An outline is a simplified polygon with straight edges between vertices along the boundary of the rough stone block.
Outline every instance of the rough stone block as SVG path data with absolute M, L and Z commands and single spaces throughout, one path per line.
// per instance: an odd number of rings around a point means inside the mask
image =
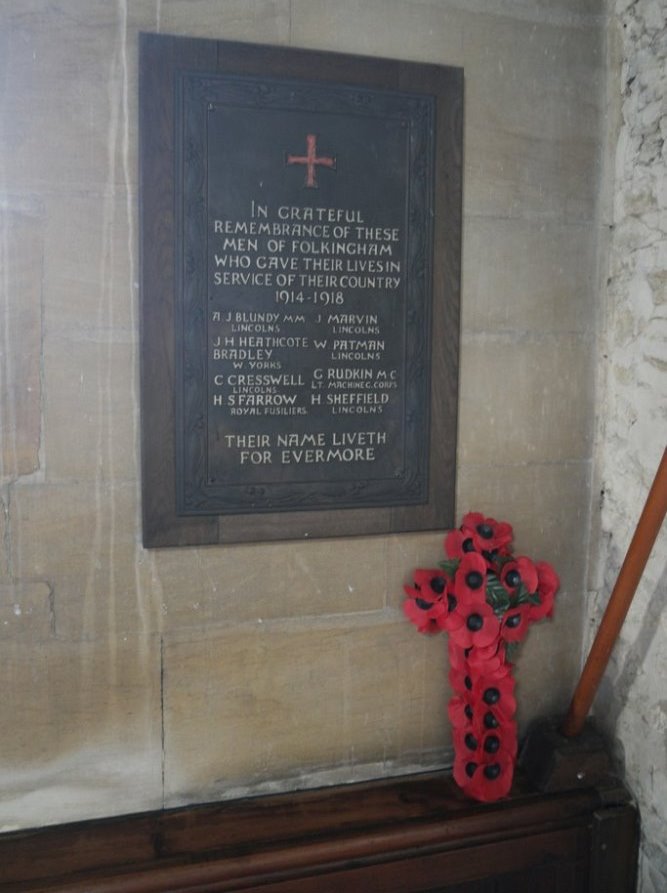
M 5 583 L 12 583 L 10 539 L 11 540 L 9 517 L 10 507 L 10 487 L 0 488 L 0 542 L 2 546 L 0 549 L 0 582 Z
M 588 333 L 593 331 L 595 309 L 596 229 L 587 225 L 563 225 L 547 221 L 539 223 L 517 220 L 471 217 L 466 220 L 464 230 L 462 316 L 463 332 L 532 332 L 536 334 L 551 333 Z
M 379 537 L 332 542 L 327 540 L 273 544 L 262 544 L 191 550 L 161 550 L 155 554 L 155 572 L 159 580 L 164 608 L 163 629 L 175 631 L 186 626 L 204 626 L 212 623 L 268 620 L 277 618 L 366 612 L 383 608 L 386 579 L 386 541 Z
M 290 24 L 290 0 L 258 0 L 249 5 L 245 0 L 227 0 L 223 5 L 216 0 L 190 0 L 185 4 L 180 0 L 161 0 L 158 5 L 157 31 L 199 37 L 262 43 L 283 44 L 289 42 Z
M 38 579 L 47 582 L 53 591 L 56 630 L 59 638 L 71 640 L 112 638 L 116 636 L 145 634 L 157 630 L 160 620 L 159 594 L 154 588 L 151 559 L 137 544 L 138 520 L 137 496 L 134 486 L 109 485 L 98 482 L 75 485 L 15 486 L 12 508 L 11 562 L 18 580 Z
M 448 739 L 444 703 L 446 696 L 443 643 L 428 642 L 405 623 L 371 622 L 367 624 L 268 624 L 253 628 L 242 627 L 190 638 L 168 639 L 165 644 L 164 669 L 166 804 L 173 805 L 195 799 L 223 797 L 273 782 L 273 790 L 298 787 L 308 775 L 329 770 L 348 780 L 361 764 L 373 764 L 376 775 L 390 770 L 391 766 L 442 750 Z
M 418 568 L 437 568 L 438 562 L 444 558 L 443 547 L 444 529 L 430 532 L 405 534 L 391 538 L 388 552 L 387 573 L 387 606 L 401 610 L 405 597 L 403 586 L 412 582 L 413 571 Z
M 485 14 L 470 12 L 467 17 L 464 44 L 466 76 L 466 121 L 473 131 L 494 131 L 558 142 L 596 142 L 599 136 L 604 68 L 602 30 L 596 21 L 559 18 L 555 21 L 536 10 L 530 10 L 525 17 L 519 11 L 497 8 Z
M 136 172 L 137 68 L 136 37 L 138 30 L 155 30 L 155 5 L 147 0 L 115 4 L 100 0 L 70 0 L 66 3 L 45 4 L 39 0 L 28 0 L 5 13 L 0 38 L 0 55 L 3 59 L 3 110 L 9 126 L 3 129 L 3 142 L 6 150 L 4 175 L 15 189 L 40 190 L 43 194 L 87 190 L 97 194 L 136 183 Z
M 591 406 L 594 371 L 589 337 L 558 336 L 542 338 L 494 334 L 462 337 L 459 424 L 459 462 L 463 464 L 502 465 L 506 463 L 541 462 L 586 459 L 590 454 L 592 431 Z
M 53 609 L 53 593 L 51 587 L 43 582 L 17 582 L 0 585 L 0 640 L 14 640 L 40 642 L 52 638 L 55 632 L 55 617 Z
M 39 452 L 41 433 L 41 398 L 40 359 L 42 339 L 43 220 L 37 211 L 3 210 L 0 206 L 0 264 L 3 280 L 0 302 L 2 310 L 2 344 L 0 351 L 0 482 L 11 481 L 22 475 L 28 475 L 39 469 Z
M 574 222 L 594 222 L 597 176 L 599 158 L 599 146 L 597 141 L 542 139 L 538 137 L 518 135 L 507 130 L 468 125 L 465 132 L 464 199 L 464 218 L 469 215 Z
M 514 551 L 536 560 L 548 560 L 558 571 L 563 589 L 581 597 L 585 590 L 586 545 L 588 540 L 590 485 L 590 467 L 587 461 L 567 463 L 511 465 L 465 466 L 459 467 L 457 500 L 459 507 L 458 520 L 468 511 L 481 511 L 496 519 L 509 521 L 514 527 Z
M 136 367 L 135 346 L 131 343 L 114 341 L 112 333 L 107 333 L 107 340 L 73 340 L 57 337 L 47 338 L 44 348 L 45 392 L 45 460 L 47 480 L 55 482 L 67 479 L 81 481 L 101 480 L 107 483 L 120 480 L 137 480 L 138 447 L 135 427 L 138 421 L 138 373 Z M 76 437 L 71 436 L 76 427 Z
M 292 0 L 291 44 L 317 49 L 459 66 L 463 64 L 463 28 L 464 16 L 452 6 L 430 3 L 406 3 L 401 0 L 367 0 L 363 3 L 347 0 L 331 3 L 326 0 Z
M 530 724 L 536 718 L 564 715 L 571 699 L 581 669 L 581 649 L 583 610 L 583 593 L 569 593 L 563 590 L 558 596 L 553 618 L 542 621 L 533 625 L 517 651 L 515 669 L 517 708 L 517 721 L 522 735 Z
M 68 643 L 56 642 L 30 647 L 19 641 L 3 643 L 3 658 L 0 668 L 4 715 L 20 717 L 20 722 L 3 722 L 0 780 L 0 830 L 118 814 L 161 807 L 160 645 L 148 638 L 111 639 L 97 643 L 81 643 L 74 651 Z
M 135 336 L 138 305 L 139 260 L 135 243 L 138 226 L 136 202 L 125 191 L 120 190 L 100 197 L 76 193 L 65 197 L 49 197 L 46 206 L 46 236 L 44 270 L 46 327 L 49 334 L 72 338 L 100 340 L 111 338 L 128 340 Z

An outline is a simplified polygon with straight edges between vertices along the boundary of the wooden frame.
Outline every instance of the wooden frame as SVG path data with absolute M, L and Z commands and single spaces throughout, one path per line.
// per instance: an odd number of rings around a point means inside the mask
M 462 69 L 246 44 L 143 34 L 140 47 L 141 355 L 143 538 L 148 547 L 372 534 L 443 528 L 453 524 L 455 476 L 461 231 Z M 252 164 L 231 166 L 239 139 L 231 138 L 222 163 L 213 160 L 210 133 L 216 125 L 210 112 L 240 108 L 262 115 L 268 96 L 285 117 L 311 114 L 337 121 L 381 121 L 387 132 L 403 127 L 408 138 L 394 140 L 408 175 L 378 182 L 397 183 L 405 205 L 394 204 L 406 227 L 396 237 L 403 263 L 400 313 L 384 323 L 394 334 L 390 370 L 399 379 L 399 395 L 390 406 L 382 449 L 369 448 L 369 465 L 355 459 L 342 470 L 335 464 L 353 453 L 334 448 L 311 454 L 325 458 L 315 472 L 285 466 L 293 456 L 299 463 L 304 451 L 277 451 L 288 435 L 257 434 L 219 407 L 210 382 L 232 378 L 213 374 L 212 332 L 213 302 L 221 292 L 211 288 L 211 183 L 234 184 Z M 345 423 L 352 433 L 337 434 L 337 419 L 327 420 L 317 435 L 294 422 L 294 440 L 319 437 L 322 447 L 336 445 L 336 437 L 369 438 L 358 421 Z M 303 166 L 290 172 L 314 186 L 315 167 L 322 159 L 311 124 L 307 154 L 285 156 L 285 163 Z M 262 442 L 275 449 L 263 451 L 270 468 L 252 468 L 245 445 Z M 313 387 L 312 368 L 307 375 L 284 374 L 282 383 Z M 283 292 L 309 302 L 329 293 Z M 344 400 L 383 400 L 378 382 L 372 395 Z M 320 173 L 321 203 L 327 207 L 326 177 Z

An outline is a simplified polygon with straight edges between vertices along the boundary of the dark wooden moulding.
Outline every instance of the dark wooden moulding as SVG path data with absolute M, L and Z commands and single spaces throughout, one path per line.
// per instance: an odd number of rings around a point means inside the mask
M 531 793 L 519 777 L 510 799 L 486 806 L 466 801 L 446 773 L 435 773 L 123 817 L 0 835 L 0 891 L 62 891 L 68 893 L 156 893 L 160 891 L 248 891 L 252 893 L 514 893 L 632 893 L 636 887 L 637 813 L 623 790 L 612 786 L 545 794 Z

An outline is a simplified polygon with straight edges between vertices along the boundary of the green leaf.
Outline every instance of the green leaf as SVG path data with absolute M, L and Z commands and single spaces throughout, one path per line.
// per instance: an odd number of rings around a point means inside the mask
M 454 575 L 460 564 L 460 559 L 456 558 L 452 558 L 439 562 L 439 567 L 444 570 L 448 577 L 453 578 Z
M 519 586 L 518 592 L 514 601 L 513 599 L 513 604 L 518 605 L 525 604 L 530 602 L 530 594 L 527 589 L 524 583 L 522 581 Z
M 504 587 L 496 575 L 489 573 L 487 575 L 486 590 L 487 602 L 493 609 L 497 616 L 501 616 L 510 608 L 510 599 L 508 594 Z
M 528 597 L 528 601 L 530 604 L 537 605 L 541 605 L 541 599 L 538 593 L 533 593 L 535 594 L 530 594 Z

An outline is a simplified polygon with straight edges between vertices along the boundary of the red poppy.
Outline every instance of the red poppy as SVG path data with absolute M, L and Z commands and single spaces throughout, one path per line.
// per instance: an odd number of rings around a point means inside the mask
M 420 599 L 411 599 L 404 600 L 403 607 L 403 611 L 405 615 L 416 627 L 419 632 L 426 634 L 435 634 L 441 632 L 441 627 L 438 621 L 444 610 L 441 604 L 430 604 Z M 426 609 L 423 605 L 427 605 Z
M 447 583 L 446 579 L 439 569 L 417 569 L 414 574 L 414 586 L 404 586 L 405 593 L 411 597 L 404 602 L 403 609 L 405 614 L 421 633 L 434 634 L 443 629 L 440 622 L 446 611 L 446 591 Z
M 474 683 L 470 689 L 465 683 L 463 674 L 460 678 L 450 675 L 450 682 L 457 694 L 449 700 L 448 715 L 453 727 L 457 729 L 469 727 L 478 739 L 482 741 L 490 734 L 498 735 L 508 750 L 516 749 L 517 732 L 513 715 L 516 703 L 506 692 L 493 704 L 489 704 L 479 697 L 479 692 Z M 468 686 L 473 677 L 468 677 Z
M 483 758 L 481 748 L 482 740 L 474 731 L 471 723 L 466 724 L 453 729 L 453 739 L 455 754 L 455 758 L 461 755 L 478 761 Z
M 419 597 L 430 600 L 434 602 L 438 601 L 442 602 L 446 598 L 447 580 L 445 576 L 440 569 L 425 568 L 415 570 L 414 575 L 414 583 L 412 587 L 404 586 L 405 592 L 415 598 Z
M 456 757 L 454 767 L 454 778 L 466 794 L 482 802 L 490 802 L 500 799 L 508 794 L 512 783 L 514 767 L 514 757 L 508 752 L 501 748 L 496 754 L 487 756 L 478 762 L 474 760 L 469 760 L 464 752 Z
M 474 684 L 474 679 L 468 666 L 464 665 L 459 669 L 450 667 L 448 677 L 451 687 L 456 694 L 464 695 L 468 692 L 472 692 Z
M 484 674 L 496 673 L 505 663 L 505 649 L 502 642 L 494 642 L 485 647 L 477 647 L 470 650 L 467 658 L 470 669 L 477 673 Z
M 509 608 L 502 618 L 500 635 L 503 640 L 507 642 L 517 642 L 523 639 L 528 629 L 529 624 L 532 618 L 530 613 L 531 605 L 527 603 L 523 603 Z
M 513 531 L 511 525 L 506 522 L 499 522 L 478 512 L 472 512 L 465 515 L 462 521 L 461 530 L 469 533 L 478 552 L 493 552 L 509 545 L 513 537 Z
M 511 740 L 516 739 L 516 724 L 514 719 L 506 716 L 500 711 L 482 701 L 477 702 L 474 695 L 471 699 L 471 710 L 465 715 L 472 714 L 471 722 L 473 730 L 480 739 L 492 732 L 498 734 L 503 740 L 507 737 Z
M 452 689 L 459 694 L 474 690 L 478 691 L 480 685 L 488 686 L 511 674 L 511 665 L 498 656 L 503 653 L 504 647 L 495 643 L 487 648 L 473 648 L 461 649 L 465 658 L 454 665 L 450 661 L 449 679 Z M 486 660 L 477 659 L 478 652 L 492 654 L 496 655 Z M 452 644 L 452 640 L 450 636 L 450 649 Z M 458 650 L 462 647 L 454 645 Z
M 449 559 L 460 559 L 470 552 L 476 551 L 474 542 L 469 533 L 458 530 L 452 530 L 446 536 L 444 542 L 444 549 Z
M 487 566 L 485 559 L 479 554 L 470 552 L 466 554 L 461 560 L 455 574 L 453 588 L 459 601 L 469 603 L 478 603 L 486 601 L 486 593 L 485 589 Z
M 473 693 L 474 703 L 479 705 L 480 709 L 490 708 L 495 716 L 510 720 L 516 712 L 516 701 L 514 695 L 515 680 L 507 664 L 497 672 L 492 674 L 473 677 Z
M 516 722 L 512 721 L 507 721 L 500 723 L 495 729 L 488 729 L 476 730 L 476 735 L 480 743 L 481 752 L 485 754 L 487 758 L 494 755 L 502 749 L 516 757 L 518 746 L 518 739 Z
M 503 751 L 515 758 L 518 749 L 517 728 L 515 722 L 507 722 L 491 730 L 483 729 L 471 721 L 455 728 L 453 734 L 454 749 L 456 754 L 463 754 L 471 759 L 475 759 L 479 762 L 489 762 L 499 752 Z
M 505 563 L 502 568 L 500 577 L 501 581 L 511 595 L 517 593 L 522 583 L 528 593 L 533 593 L 537 590 L 538 584 L 538 575 L 536 567 L 530 559 L 522 556 Z
M 480 764 L 477 760 L 473 758 L 463 749 L 455 749 L 455 757 L 453 767 L 453 776 L 456 783 L 460 787 L 467 793 L 471 781 L 478 769 Z
M 473 704 L 474 700 L 472 692 L 467 691 L 457 695 L 450 699 L 448 706 L 448 716 L 451 723 L 454 728 L 459 728 L 468 725 L 474 720 L 475 712 Z
M 538 578 L 537 593 L 540 599 L 540 605 L 530 605 L 530 616 L 531 620 L 539 620 L 545 617 L 550 617 L 553 612 L 554 597 L 560 585 L 560 581 L 558 576 L 551 565 L 546 562 L 537 562 L 535 566 Z
M 500 630 L 500 623 L 493 610 L 486 602 L 480 603 L 461 604 L 458 615 L 462 620 L 461 624 L 453 628 L 447 627 L 453 642 L 457 645 L 464 648 L 475 647 L 487 647 L 498 641 Z
M 454 584 L 449 583 L 446 593 L 446 613 L 442 620 L 442 628 L 451 633 L 461 628 L 467 621 L 471 607 L 477 605 L 481 607 L 486 604 L 486 598 L 484 586 L 485 577 L 480 568 L 484 563 L 484 559 L 471 553 L 461 560 L 459 568 L 456 572 Z M 471 643 L 456 641 L 456 644 L 465 648 L 470 647 Z
M 448 640 L 448 655 L 450 668 L 457 671 L 467 670 L 468 662 L 468 656 L 472 654 L 471 650 L 462 648 L 450 639 Z

